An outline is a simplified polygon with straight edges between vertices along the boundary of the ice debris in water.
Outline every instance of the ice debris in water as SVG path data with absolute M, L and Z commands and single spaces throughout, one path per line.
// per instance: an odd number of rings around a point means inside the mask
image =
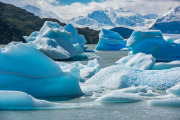
M 152 106 L 158 106 L 173 107 L 180 107 L 180 83 L 178 83 L 178 84 L 166 90 L 166 92 L 170 94 L 171 95 L 167 97 L 169 98 L 161 99 L 160 99 L 156 100 L 158 99 L 148 101 L 148 104 Z
M 180 68 L 175 68 L 163 70 L 141 70 L 135 69 L 131 67 L 124 66 L 118 65 L 112 65 L 112 66 L 102 69 L 95 75 L 88 80 L 87 79 L 86 84 L 97 85 L 99 85 L 106 88 L 113 89 L 117 89 L 129 87 L 133 85 L 137 86 L 142 85 L 147 85 L 150 87 L 152 87 L 158 89 L 166 89 L 171 87 L 180 82 Z
M 176 67 L 180 67 L 180 61 L 175 60 L 177 61 L 167 62 L 161 62 L 155 63 L 156 59 L 157 58 L 155 58 L 150 54 L 148 55 L 144 53 L 139 53 L 135 54 L 131 54 L 122 58 L 115 62 L 117 63 L 117 64 L 131 67 L 136 69 L 145 70 L 157 70 L 170 69 Z
M 31 42 L 30 41 L 34 43 L 38 46 L 38 49 L 48 56 L 53 59 L 66 59 L 71 58 L 78 55 L 79 54 L 84 52 L 80 46 L 83 45 L 85 40 L 83 39 L 79 39 L 79 38 L 83 38 L 81 35 L 81 37 L 76 33 L 73 32 L 77 32 L 74 27 L 74 30 L 70 32 L 67 31 L 57 23 L 55 22 L 46 21 L 40 31 L 33 32 L 30 36 L 24 36 L 27 42 Z M 67 28 L 69 28 L 68 26 Z M 78 39 L 78 42 L 77 40 Z M 79 44 L 81 45 L 78 45 Z
M 119 50 L 125 47 L 126 47 L 126 40 L 125 40 L 116 32 L 110 30 L 102 29 L 100 33 L 99 34 L 99 41 L 95 49 L 96 50 Z
M 142 70 L 147 70 L 151 69 L 154 64 L 156 60 L 152 55 L 148 55 L 143 53 L 136 53 L 138 54 L 126 56 L 122 58 L 116 62 L 117 64 L 122 65 L 128 66 Z
M 146 31 L 134 31 L 129 39 L 127 39 L 127 46 L 131 47 L 132 49 L 132 53 L 130 54 L 135 54 L 141 52 L 147 54 L 153 54 L 151 55 L 157 59 L 157 60 L 164 61 L 180 60 L 180 44 L 174 42 L 170 42 L 164 39 L 161 32 L 159 31 L 152 30 L 148 30 Z
M 18 91 L 0 91 L 0 109 L 61 109 L 74 108 L 78 108 L 78 106 L 65 105 L 59 104 L 61 103 L 56 103 L 43 100 L 41 100 L 37 99 L 26 93 Z
M 82 95 L 83 94 L 80 88 L 79 83 L 80 77 L 80 73 L 78 68 L 74 66 L 70 67 L 69 69 L 63 70 L 55 62 L 38 50 L 36 49 L 36 45 L 32 43 L 18 43 L 20 44 L 8 46 L 1 50 L 0 61 L 0 90 L 8 90 L 23 91 L 35 97 L 42 97 L 63 96 L 69 96 L 73 97 Z
M 59 65 L 62 70 L 66 70 L 74 66 L 78 68 L 80 71 L 80 75 L 82 79 L 83 82 L 86 78 L 89 78 L 96 74 L 98 72 L 100 68 L 100 66 L 98 62 L 97 57 L 96 59 L 89 61 L 87 65 L 84 65 L 79 62 L 76 62 L 69 64 L 62 62 L 57 62 L 58 66 Z
M 136 87 L 134 86 L 130 86 L 132 87 L 116 90 L 112 91 L 109 93 L 98 98 L 96 101 L 104 103 L 111 103 L 120 102 L 118 103 L 123 102 L 137 102 L 142 100 L 147 97 L 151 97 L 160 95 L 156 92 L 156 90 L 150 87 L 146 86 L 140 86 Z

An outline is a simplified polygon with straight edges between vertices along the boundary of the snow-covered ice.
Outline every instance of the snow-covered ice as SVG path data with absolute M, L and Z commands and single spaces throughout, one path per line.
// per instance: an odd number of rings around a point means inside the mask
M 161 32 L 160 31 L 150 30 L 148 31 L 134 31 L 129 39 L 127 39 L 127 46 L 132 47 L 132 51 L 131 54 L 135 54 L 141 52 L 147 54 L 153 54 L 151 55 L 157 59 L 157 60 L 162 61 L 168 61 L 179 60 L 180 58 L 180 44 L 178 44 L 174 42 L 169 42 L 169 41 L 164 39 Z
M 148 70 L 152 68 L 156 60 L 152 55 L 148 55 L 143 53 L 137 53 L 137 54 L 126 56 L 115 62 L 118 63 L 116 64 L 128 66 L 142 70 Z
M 166 89 L 171 87 L 175 85 L 180 82 L 180 68 L 175 68 L 163 70 L 143 70 L 135 69 L 131 67 L 129 67 L 118 65 L 112 65 L 112 66 L 102 69 L 95 75 L 88 80 L 87 79 L 86 84 L 99 85 L 106 88 L 111 89 L 117 89 L 129 87 L 133 85 L 137 86 L 142 85 L 147 85 L 150 87 L 152 87 L 158 89 Z
M 10 90 L 23 91 L 35 97 L 42 97 L 63 96 L 78 96 L 83 94 L 80 88 L 79 83 L 80 77 L 80 73 L 78 68 L 74 66 L 66 70 L 62 70 L 55 62 L 38 50 L 36 45 L 32 43 L 19 43 L 19 44 L 6 47 L 3 49 L 1 49 L 0 62 L 0 90 Z
M 125 40 L 116 32 L 110 30 L 102 29 L 100 33 L 99 34 L 99 41 L 95 49 L 96 50 L 119 50 L 125 47 L 126 47 L 126 40 Z

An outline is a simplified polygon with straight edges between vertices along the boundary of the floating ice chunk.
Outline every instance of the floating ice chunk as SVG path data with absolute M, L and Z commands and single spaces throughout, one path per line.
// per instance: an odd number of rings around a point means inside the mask
M 116 32 L 110 30 L 102 29 L 99 35 L 99 41 L 95 49 L 98 50 L 119 50 L 125 47 L 126 47 L 126 40 L 125 40 Z
M 89 61 L 87 65 L 84 65 L 79 62 L 76 62 L 69 64 L 61 62 L 57 62 L 61 68 L 61 69 L 66 70 L 72 67 L 72 66 L 76 66 L 80 71 L 80 75 L 82 78 L 83 79 L 89 78 L 96 74 L 99 70 L 100 68 L 100 66 L 97 59 L 95 59 L 90 61 Z
M 87 42 L 84 36 L 83 35 L 79 35 L 77 30 L 73 25 L 69 24 L 65 26 L 64 29 L 72 34 L 73 40 L 73 44 L 77 44 L 77 43 L 83 48 L 86 42 Z
M 132 54 L 135 54 L 141 52 L 146 54 L 150 54 L 158 60 L 169 61 L 175 60 L 179 60 L 180 58 L 180 44 L 174 43 L 169 42 L 165 40 L 164 39 L 161 32 L 160 31 L 156 31 L 150 30 L 152 31 L 148 30 L 150 31 L 134 31 L 130 38 L 127 41 L 127 46 L 128 46 L 132 47 Z
M 35 97 L 41 97 L 62 96 L 78 96 L 83 94 L 80 88 L 79 84 L 80 76 L 79 69 L 76 67 L 72 67 L 64 71 L 62 71 L 58 65 L 52 60 L 45 55 L 43 53 L 36 49 L 36 45 L 32 43 L 20 43 L 20 44 L 8 46 L 1 51 L 0 60 L 0 90 L 10 90 L 23 91 Z
M 48 56 L 53 59 L 68 59 L 78 55 L 78 53 L 82 53 L 84 51 L 80 49 L 78 45 L 74 45 L 73 47 L 73 39 L 72 34 L 68 32 L 62 27 L 57 23 L 55 22 L 46 21 L 43 26 L 40 30 L 39 32 L 33 32 L 30 36 L 26 36 L 24 37 L 28 43 L 29 42 L 31 41 L 34 43 L 38 46 L 38 49 Z
M 180 67 L 180 61 L 171 61 L 173 62 L 164 63 L 166 62 L 155 63 L 152 69 L 152 70 L 156 70 L 169 69 L 175 67 Z
M 87 81 L 86 80 L 86 84 L 99 85 L 106 88 L 112 89 L 116 89 L 129 87 L 133 85 L 137 86 L 142 85 L 147 85 L 150 87 L 152 87 L 158 89 L 166 89 L 171 87 L 175 85 L 180 82 L 180 68 L 175 68 L 163 70 L 140 70 L 129 67 L 127 67 L 119 65 L 115 65 L 102 69 L 96 74 Z
M 172 107 L 180 107 L 180 98 L 171 98 L 167 99 L 155 100 L 152 100 L 148 101 L 148 104 L 152 106 L 159 106 Z
M 142 97 L 136 94 L 131 93 L 127 93 L 116 91 L 114 91 L 97 99 L 96 101 L 103 103 L 123 103 L 132 102 L 136 102 L 141 101 L 142 98 L 140 98 Z
M 154 64 L 156 60 L 152 55 L 147 55 L 143 53 L 136 53 L 138 54 L 126 56 L 122 58 L 116 62 L 117 64 L 122 65 L 128 66 L 142 70 L 147 70 L 151 69 Z
M 73 44 L 73 45 L 75 48 L 77 52 L 77 54 L 85 53 L 84 52 L 84 51 L 80 45 L 79 44 L 78 42 L 77 44 Z
M 0 109 L 61 109 L 74 108 L 78 108 L 78 106 L 60 105 L 62 104 L 50 102 L 49 101 L 41 100 L 35 98 L 30 95 L 29 95 L 26 93 L 18 91 L 0 91 Z
M 180 96 L 180 83 L 178 83 L 178 84 L 166 90 L 167 93 L 170 93 L 175 95 Z

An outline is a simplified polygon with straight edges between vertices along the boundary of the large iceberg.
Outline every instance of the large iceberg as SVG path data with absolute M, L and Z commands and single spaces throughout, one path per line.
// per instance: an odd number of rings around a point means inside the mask
M 73 44 L 77 44 L 77 43 L 83 48 L 87 41 L 86 40 L 84 36 L 83 35 L 79 35 L 77 30 L 73 25 L 69 24 L 65 26 L 64 29 L 72 34 L 73 40 Z
M 180 44 L 178 44 L 174 42 L 169 42 L 169 41 L 164 39 L 161 32 L 160 31 L 156 31 L 150 30 L 148 31 L 134 31 L 130 38 L 127 41 L 127 46 L 131 47 L 132 49 L 132 54 L 135 54 L 140 52 L 148 54 L 153 54 L 151 55 L 157 59 L 157 60 L 161 61 L 165 61 L 180 60 Z
M 87 84 L 95 85 L 99 85 L 105 88 L 112 89 L 117 89 L 129 87 L 133 85 L 137 86 L 142 85 L 148 85 L 149 87 L 153 87 L 159 89 L 166 89 L 171 87 L 180 82 L 180 69 L 179 67 L 170 69 L 162 70 L 141 70 L 126 66 L 117 65 L 113 65 L 113 66 L 108 67 L 100 70 L 97 74 L 90 78 L 86 83 Z
M 156 60 L 152 55 L 148 55 L 143 53 L 136 53 L 138 54 L 126 56 L 115 62 L 118 63 L 116 64 L 128 66 L 139 69 L 144 70 L 148 70 L 152 68 Z
M 44 97 L 65 96 L 69 96 L 73 97 L 82 95 L 83 94 L 81 90 L 79 85 L 80 75 L 79 70 L 77 67 L 73 66 L 72 67 L 68 69 L 63 71 L 55 62 L 38 50 L 35 48 L 37 48 L 35 44 L 31 43 L 18 43 L 20 44 L 8 46 L 3 49 L 1 49 L 0 58 L 0 90 L 8 90 L 23 91 L 35 97 Z
M 100 33 L 99 34 L 99 41 L 95 49 L 96 50 L 119 50 L 126 47 L 126 40 L 125 40 L 116 32 L 110 30 L 102 29 Z
M 43 26 L 40 30 L 40 31 L 33 32 L 30 36 L 24 36 L 24 37 L 28 43 L 29 42 L 32 41 L 34 43 L 38 46 L 38 49 L 48 56 L 53 59 L 66 59 L 71 58 L 83 52 L 82 48 L 78 45 L 73 45 L 73 38 L 71 33 L 66 31 L 66 30 L 57 23 L 55 22 L 46 21 Z M 75 36 L 74 33 L 73 36 Z
M 50 102 L 49 101 L 41 100 L 35 98 L 30 95 L 29 95 L 26 93 L 18 91 L 0 91 L 0 109 L 61 109 L 74 108 L 78 108 L 78 106 L 60 105 L 62 104 Z

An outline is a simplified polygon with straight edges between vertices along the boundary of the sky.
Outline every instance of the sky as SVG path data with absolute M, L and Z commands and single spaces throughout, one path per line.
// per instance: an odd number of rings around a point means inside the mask
M 70 19 L 74 17 L 83 16 L 87 15 L 87 14 L 93 12 L 91 11 L 100 10 L 113 9 L 115 10 L 121 8 L 128 9 L 136 13 L 143 14 L 157 14 L 161 15 L 165 12 L 171 7 L 173 7 L 180 6 L 180 0 L 0 0 L 0 1 L 13 4 L 17 6 L 22 7 L 29 4 L 40 8 L 46 10 L 51 11 L 57 14 L 60 18 L 65 19 Z

